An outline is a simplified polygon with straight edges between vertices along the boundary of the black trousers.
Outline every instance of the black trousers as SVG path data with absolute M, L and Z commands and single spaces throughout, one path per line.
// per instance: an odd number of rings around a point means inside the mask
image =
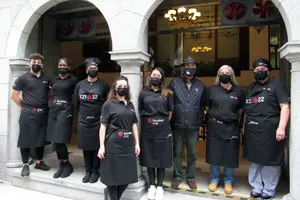
M 121 197 L 123 193 L 126 189 L 128 185 L 118 185 L 114 186 L 109 186 L 107 187 L 110 199 L 111 200 L 119 200 Z
M 21 155 L 23 164 L 28 164 L 28 162 L 30 154 L 30 148 L 20 148 Z M 44 148 L 44 146 L 40 147 L 36 147 L 35 149 L 36 157 L 37 160 L 43 160 Z
M 69 158 L 68 154 L 68 150 L 66 144 L 56 143 L 55 144 L 55 145 L 57 157 L 60 160 L 68 160 Z
M 165 174 L 165 168 L 147 168 L 148 175 L 149 179 L 150 185 L 156 185 L 155 182 L 155 173 L 157 176 L 157 186 L 161 186 L 163 185 L 163 181 Z M 157 174 L 156 172 L 157 170 Z
M 86 172 L 93 173 L 99 173 L 100 164 L 100 160 L 97 155 L 98 155 L 98 150 L 83 150 L 83 154 L 84 158 Z

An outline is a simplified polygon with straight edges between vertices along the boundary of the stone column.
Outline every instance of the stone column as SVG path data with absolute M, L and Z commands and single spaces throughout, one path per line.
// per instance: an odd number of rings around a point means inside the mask
M 21 167 L 22 165 L 21 157 L 19 148 L 17 148 L 17 144 L 19 133 L 19 123 L 20 109 L 12 100 L 10 101 L 9 102 L 9 136 L 9 143 L 8 141 L 9 147 L 9 159 L 7 163 L 7 167 L 10 168 L 14 168 Z M 23 74 L 27 71 L 29 70 L 29 60 L 27 59 L 19 58 L 15 58 L 9 60 L 11 71 L 12 77 L 10 80 L 10 88 L 12 88 L 14 82 L 17 78 L 18 77 Z M 10 95 L 12 90 L 13 89 L 10 89 Z
M 141 75 L 140 71 L 141 67 L 145 62 L 149 62 L 150 55 L 144 52 L 138 51 L 126 51 L 122 52 L 118 51 L 119 52 L 113 51 L 115 52 L 111 52 L 111 59 L 117 61 L 121 68 L 121 74 L 128 78 L 130 88 L 131 100 L 134 106 L 139 120 L 138 105 L 138 96 L 142 86 Z M 141 198 L 145 190 L 145 181 L 142 175 L 140 166 L 139 161 L 137 161 L 138 173 L 138 182 L 134 184 L 129 185 L 127 190 L 124 195 L 124 199 L 132 199 L 137 200 Z
M 300 200 L 300 192 L 299 188 L 300 184 L 300 167 L 299 169 L 300 159 L 299 153 L 300 151 L 300 137 L 299 133 L 300 127 L 300 105 L 299 103 L 300 95 L 300 43 L 298 40 L 297 42 L 288 42 L 279 50 L 281 58 L 284 58 L 291 62 L 291 108 L 290 121 L 289 144 L 289 153 L 290 185 L 290 194 L 285 195 L 283 199 L 288 200 Z

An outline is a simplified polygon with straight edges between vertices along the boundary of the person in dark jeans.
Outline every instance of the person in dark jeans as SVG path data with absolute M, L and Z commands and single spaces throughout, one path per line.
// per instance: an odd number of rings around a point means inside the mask
M 47 172 L 50 168 L 43 162 L 44 146 L 46 143 L 46 139 L 45 141 L 47 127 L 48 109 L 48 99 L 50 78 L 42 72 L 43 64 L 43 56 L 37 53 L 33 53 L 30 57 L 30 71 L 18 77 L 15 81 L 13 86 L 11 98 L 21 109 L 20 117 L 19 121 L 20 131 L 18 141 L 18 147 L 20 147 L 20 150 L 23 164 L 23 168 L 21 172 L 21 177 L 30 176 L 29 163 L 30 149 L 35 149 L 36 158 L 36 162 L 35 169 L 39 169 Z M 22 98 L 20 98 L 20 94 L 22 91 Z
M 197 187 L 195 180 L 196 164 L 196 145 L 198 137 L 198 132 L 201 124 L 204 111 L 204 99 L 205 87 L 203 83 L 195 78 L 196 68 L 196 62 L 193 58 L 189 57 L 184 60 L 184 72 L 182 77 L 177 78 L 173 79 L 169 85 L 169 89 L 173 91 L 173 95 L 174 107 L 173 113 L 171 121 L 171 125 L 173 130 L 173 145 L 174 167 L 174 178 L 171 185 L 173 189 L 177 189 L 182 179 L 182 157 L 183 147 L 186 143 L 187 155 L 187 168 L 186 177 L 187 183 L 191 189 L 196 189 Z

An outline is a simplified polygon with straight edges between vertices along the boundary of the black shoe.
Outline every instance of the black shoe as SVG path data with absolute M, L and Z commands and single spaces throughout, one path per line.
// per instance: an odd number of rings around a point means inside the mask
M 41 160 L 39 164 L 37 163 L 36 162 L 35 169 L 39 169 L 45 171 L 49 171 L 50 169 L 51 168 L 42 161 Z
M 25 164 L 22 169 L 21 174 L 22 177 L 26 177 L 29 176 L 30 173 L 29 166 L 28 164 Z
M 261 196 L 262 199 L 269 199 L 273 198 L 273 196 L 263 193 Z
M 73 173 L 73 167 L 69 161 L 63 163 L 64 167 L 63 171 L 61 175 L 61 178 L 65 178 L 69 176 Z
M 97 173 L 92 173 L 91 177 L 90 175 L 89 183 L 96 183 L 97 182 L 99 178 L 99 174 Z
M 250 194 L 251 197 L 253 198 L 257 198 L 261 196 L 261 193 L 259 193 L 252 191 Z
M 88 183 L 91 176 L 91 173 L 90 172 L 86 172 L 86 173 L 82 180 L 83 183 Z
M 59 165 L 59 169 L 54 173 L 53 178 L 59 178 L 60 177 L 62 173 L 64 168 L 64 164 L 61 162 Z

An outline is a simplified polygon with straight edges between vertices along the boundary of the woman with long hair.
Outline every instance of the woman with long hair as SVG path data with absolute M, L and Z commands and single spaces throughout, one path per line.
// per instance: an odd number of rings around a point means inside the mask
M 150 186 L 147 197 L 148 199 L 163 200 L 164 192 L 162 186 L 165 172 L 165 168 L 168 168 L 172 166 L 172 133 L 169 121 L 171 118 L 173 107 L 173 103 L 172 92 L 164 87 L 164 77 L 165 79 L 164 71 L 160 68 L 155 68 L 151 73 L 149 84 L 149 86 L 141 91 L 139 97 L 139 110 L 141 118 L 141 151 L 140 164 L 147 168 Z M 154 182 L 157 177 L 157 184 Z
M 77 79 L 73 76 L 70 73 L 71 66 L 69 60 L 66 58 L 60 58 L 58 61 L 58 75 L 53 78 L 50 84 L 51 90 L 50 94 L 48 123 L 46 140 L 50 142 L 54 143 L 58 160 L 59 160 L 59 168 L 52 177 L 55 178 L 65 178 L 69 176 L 73 172 L 73 168 L 69 160 L 68 151 L 66 143 L 70 142 L 72 134 L 73 111 L 72 100 L 73 93 L 77 83 Z
M 207 134 L 206 157 L 206 161 L 210 166 L 210 173 L 211 181 L 209 185 L 209 190 L 212 192 L 216 191 L 220 180 L 220 167 L 224 166 L 224 192 L 228 194 L 232 193 L 233 173 L 235 168 L 237 168 L 239 164 L 239 152 L 241 111 L 244 101 L 244 92 L 242 88 L 237 85 L 233 69 L 229 65 L 224 65 L 218 70 L 215 85 L 208 88 L 206 96 L 207 97 L 206 104 L 208 109 L 207 116 Z
M 101 159 L 101 182 L 107 186 L 108 192 L 111 200 L 119 200 L 129 184 L 137 182 L 138 178 L 137 173 L 136 157 L 140 154 L 140 148 L 138 134 L 137 119 L 134 106 L 130 100 L 130 91 L 127 77 L 122 76 L 118 76 L 114 82 L 109 93 L 107 101 L 104 103 L 100 119 L 101 125 L 99 133 L 100 141 L 100 148 L 97 156 Z

